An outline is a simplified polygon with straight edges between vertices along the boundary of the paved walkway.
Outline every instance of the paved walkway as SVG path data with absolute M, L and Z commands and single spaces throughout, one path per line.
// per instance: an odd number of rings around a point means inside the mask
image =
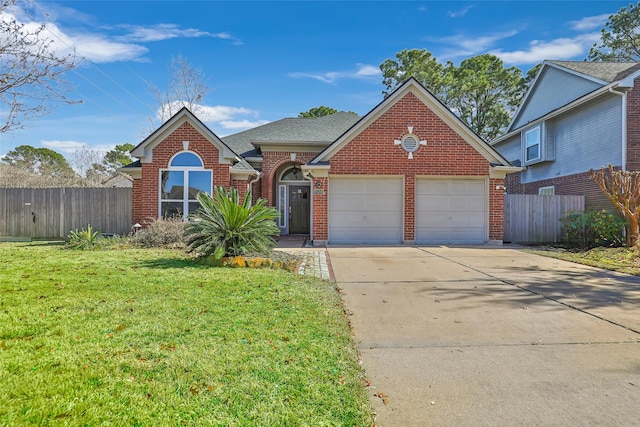
M 503 248 L 481 247 L 329 247 L 332 268 L 353 328 L 355 342 L 361 354 L 363 367 L 370 383 L 369 394 L 380 427 L 439 426 L 640 425 L 638 406 L 640 399 L 640 278 L 619 274 Z
M 278 240 L 278 245 L 276 249 L 289 252 L 303 259 L 298 269 L 298 274 L 314 276 L 326 280 L 332 280 L 333 278 L 329 267 L 327 250 L 323 247 L 306 247 L 308 236 L 300 235 L 290 235 L 286 236 L 280 236 Z

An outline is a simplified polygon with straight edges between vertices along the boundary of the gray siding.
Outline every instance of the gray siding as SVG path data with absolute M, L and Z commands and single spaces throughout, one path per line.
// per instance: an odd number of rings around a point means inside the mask
M 527 98 L 527 103 L 523 106 L 518 116 L 509 130 L 514 130 L 558 108 L 563 106 L 576 99 L 601 87 L 602 85 L 548 66 L 546 70 L 539 78 L 536 85 Z
M 609 163 L 620 166 L 622 157 L 622 124 L 621 120 L 622 102 L 620 96 L 611 95 L 597 103 L 589 105 L 550 121 L 547 125 L 547 143 L 554 153 L 555 161 L 545 162 L 529 166 L 521 175 L 521 183 L 527 183 L 585 172 L 592 168 L 596 169 Z
M 498 144 L 493 147 L 507 160 L 512 163 L 516 160 L 520 160 L 522 154 L 521 141 L 521 137 L 519 133 L 517 135 L 505 141 Z

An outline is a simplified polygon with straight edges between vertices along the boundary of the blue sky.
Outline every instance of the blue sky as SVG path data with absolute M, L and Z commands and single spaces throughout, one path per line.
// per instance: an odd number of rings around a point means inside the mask
M 270 2 L 168 1 L 46 1 L 26 2 L 19 0 L 19 8 L 9 11 L 23 23 L 45 22 L 56 47 L 61 53 L 73 47 L 84 59 L 79 67 L 66 75 L 75 87 L 71 97 L 84 102 L 78 105 L 62 106 L 46 117 L 29 122 L 26 129 L 0 135 L 0 156 L 21 144 L 50 148 L 68 156 L 78 148 L 87 147 L 104 150 L 123 143 L 138 144 L 149 130 L 149 118 L 156 114 L 157 102 L 147 88 L 147 82 L 165 90 L 171 58 L 180 55 L 204 73 L 210 92 L 204 100 L 202 120 L 220 137 L 285 117 L 295 117 L 301 112 L 320 105 L 365 114 L 382 100 L 383 85 L 379 65 L 403 49 L 429 49 L 442 63 L 450 60 L 457 63 L 468 57 L 487 52 L 497 55 L 509 66 L 514 65 L 525 71 L 544 59 L 583 60 L 599 34 L 609 15 L 628 5 L 628 1 L 437 1 Z

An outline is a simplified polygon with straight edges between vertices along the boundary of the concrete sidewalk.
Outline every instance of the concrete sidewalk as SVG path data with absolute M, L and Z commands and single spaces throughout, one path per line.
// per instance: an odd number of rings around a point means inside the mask
M 365 372 L 371 382 L 370 396 L 379 426 L 480 425 L 639 425 L 640 391 L 640 279 L 532 255 L 506 248 L 390 247 L 363 248 L 330 247 L 329 252 L 335 277 L 349 311 L 357 345 L 362 355 Z

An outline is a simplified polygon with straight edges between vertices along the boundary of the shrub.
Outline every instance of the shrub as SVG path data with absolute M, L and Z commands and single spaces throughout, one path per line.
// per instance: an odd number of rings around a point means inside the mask
M 190 219 L 186 227 L 187 241 L 187 251 L 192 252 L 197 252 L 200 258 L 212 256 L 217 260 L 225 256 L 234 256 L 243 255 L 254 252 L 261 253 L 268 253 L 275 247 L 276 243 L 272 237 L 280 233 L 275 221 L 279 216 L 278 210 L 267 206 L 265 199 L 259 199 L 252 207 L 251 202 L 251 192 L 247 192 L 243 201 L 239 202 L 239 195 L 236 189 L 232 188 L 228 191 L 221 187 L 216 187 L 213 196 L 205 193 L 198 193 L 197 198 L 201 207 Z
M 624 219 L 606 210 L 586 210 L 583 212 L 575 212 L 571 211 L 565 216 L 561 218 L 563 241 L 577 246 L 583 248 L 591 248 L 597 246 L 620 246 L 624 241 L 623 232 L 625 223 Z
M 77 230 L 70 231 L 67 237 L 65 247 L 69 249 L 75 249 L 82 250 L 94 247 L 97 243 L 100 238 L 100 231 L 94 231 L 91 225 L 88 223 L 87 227 L 80 230 L 76 229 Z
M 148 248 L 154 247 L 185 248 L 185 223 L 180 216 L 166 219 L 153 219 L 146 228 L 139 231 L 133 235 L 133 240 L 137 245 Z

